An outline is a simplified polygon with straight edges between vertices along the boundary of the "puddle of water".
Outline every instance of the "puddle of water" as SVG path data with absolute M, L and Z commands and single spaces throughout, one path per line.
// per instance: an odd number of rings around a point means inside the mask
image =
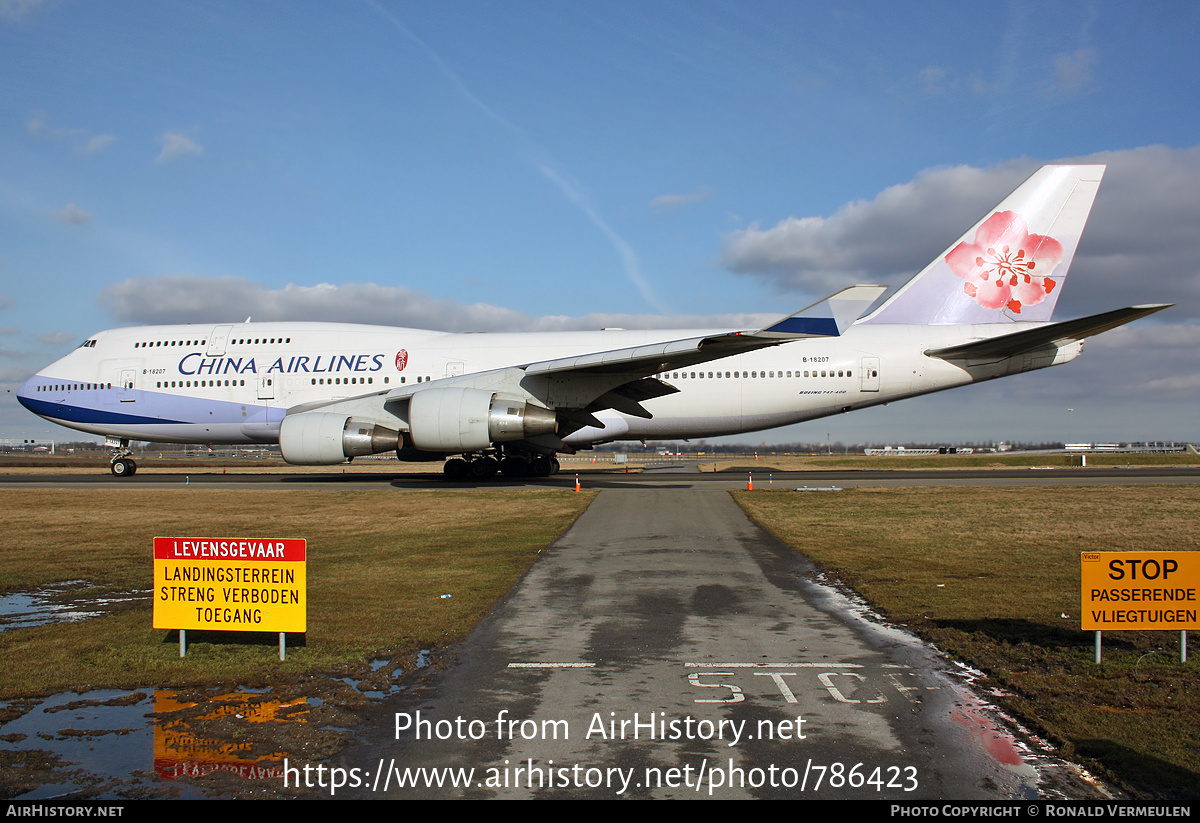
M 69 764 L 70 775 L 55 775 L 72 781 L 46 784 L 20 797 L 30 799 L 49 799 L 95 784 L 95 780 L 129 782 L 131 774 L 148 769 L 151 764 L 147 756 L 153 745 L 153 727 L 145 717 L 152 709 L 152 697 L 146 693 L 135 693 L 131 703 L 129 691 L 98 690 L 81 694 L 72 693 L 56 695 L 40 702 L 22 716 L 3 725 L 0 730 L 7 739 L 0 741 L 0 749 L 11 751 L 43 750 L 51 752 Z M 24 740 L 12 741 L 15 735 L 24 735 Z
M 208 710 L 200 714 L 186 712 L 197 704 L 179 700 L 175 691 L 162 690 L 133 692 L 98 690 L 80 694 L 61 694 L 39 701 L 21 716 L 0 726 L 0 750 L 16 752 L 44 751 L 60 759 L 61 763 L 42 766 L 53 771 L 35 790 L 17 796 L 23 799 L 49 799 L 100 786 L 103 796 L 135 796 L 164 789 L 163 781 L 205 775 L 217 770 L 233 772 L 249 780 L 282 778 L 283 751 L 259 758 L 250 754 L 251 743 L 229 744 L 196 732 L 195 728 L 229 716 L 248 723 L 284 720 L 303 723 L 302 713 L 284 711 L 307 703 L 303 697 L 288 702 L 264 701 L 250 691 L 211 698 Z M 180 797 L 205 798 L 205 793 L 185 783 L 174 787 Z M 4 709 L 29 703 L 24 700 L 0 705 Z
M 1024 799 L 1030 800 L 1046 796 L 1069 796 L 1058 792 L 1057 785 L 1075 782 L 1085 784 L 1103 796 L 1112 797 L 1111 792 L 1079 766 L 1062 760 L 1052 746 L 1033 735 L 1008 715 L 976 693 L 976 683 L 984 677 L 982 673 L 958 661 L 950 661 L 913 634 L 889 624 L 855 593 L 835 584 L 822 573 L 817 573 L 810 582 L 821 608 L 853 619 L 881 641 L 882 646 L 891 645 L 904 647 L 926 659 L 928 670 L 944 676 L 954 697 L 948 709 L 951 719 L 964 730 L 965 734 L 977 740 L 981 751 L 1016 778 Z M 1054 773 L 1067 773 L 1065 778 Z
M 98 594 L 99 589 L 89 581 L 73 580 L 44 587 L 32 592 L 17 592 L 0 596 L 0 631 L 55 623 L 76 622 L 105 614 L 125 603 L 149 597 L 149 590 L 126 592 L 107 592 L 102 595 Z
M 171 720 L 163 717 L 196 706 L 194 702 L 181 702 L 174 691 L 157 690 L 154 697 L 154 710 L 159 719 L 154 725 L 154 772 L 164 780 L 205 775 L 217 771 L 228 771 L 247 779 L 283 779 L 282 763 L 285 753 L 276 752 L 264 757 L 251 756 L 251 743 L 232 744 L 198 734 L 193 729 L 203 721 L 219 720 L 224 716 L 231 716 L 237 720 L 258 723 L 284 719 L 294 722 L 305 722 L 301 712 L 280 714 L 281 710 L 308 704 L 304 697 L 285 702 L 257 700 L 255 694 L 235 693 L 212 698 L 210 711 L 186 720 Z
M 254 729 L 254 724 L 275 721 L 288 723 L 307 722 L 307 712 L 327 705 L 327 701 L 315 696 L 282 702 L 262 699 L 267 689 L 241 688 L 237 693 L 203 696 L 203 706 L 182 699 L 174 690 L 95 690 L 85 693 L 66 693 L 43 699 L 20 699 L 0 703 L 0 718 L 12 716 L 12 720 L 0 723 L 0 751 L 27 754 L 19 770 L 24 779 L 38 784 L 36 789 L 14 796 L 26 799 L 51 799 L 87 790 L 105 797 L 140 797 L 148 794 L 195 798 L 209 796 L 187 780 L 220 771 L 234 773 L 248 780 L 282 780 L 282 761 L 290 753 L 275 750 L 275 728 Z M 342 677 L 341 681 L 371 700 L 381 699 L 406 688 L 399 680 L 404 670 L 387 658 L 371 661 L 372 674 L 363 680 Z M 431 650 L 420 650 L 415 665 L 420 668 L 431 664 Z M 339 731 L 335 722 L 310 726 L 311 731 Z M 25 600 L 7 614 L 26 614 Z M 92 584 L 75 580 L 69 585 L 87 590 Z

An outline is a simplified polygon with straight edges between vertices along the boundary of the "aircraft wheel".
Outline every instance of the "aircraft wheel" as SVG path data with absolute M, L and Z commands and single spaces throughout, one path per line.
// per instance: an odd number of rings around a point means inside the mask
M 126 458 L 122 458 L 114 461 L 110 465 L 110 470 L 113 475 L 119 477 L 125 477 L 132 476 L 136 471 L 136 466 L 135 462 Z
M 469 468 L 468 462 L 460 458 L 455 458 L 448 461 L 444 464 L 444 475 L 447 479 L 454 480 L 459 480 L 464 479 L 468 476 Z
M 530 467 L 530 472 L 534 477 L 544 478 L 550 476 L 553 467 L 549 459 L 543 455 L 537 455 L 531 460 Z
M 469 462 L 469 473 L 471 478 L 477 480 L 485 480 L 494 476 L 499 469 L 499 462 L 493 458 L 489 457 L 484 457 Z
M 500 470 L 506 477 L 513 478 L 524 476 L 527 471 L 527 462 L 517 457 L 510 457 L 503 458 L 500 464 Z
M 552 468 L 550 473 L 555 474 L 559 473 L 561 467 L 558 459 L 554 457 L 550 457 L 549 459 Z

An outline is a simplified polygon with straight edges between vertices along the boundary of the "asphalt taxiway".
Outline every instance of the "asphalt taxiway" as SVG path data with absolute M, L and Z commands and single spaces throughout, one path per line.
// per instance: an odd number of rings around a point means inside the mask
M 1119 485 L 1200 483 L 1200 466 L 1134 467 L 1046 467 L 967 470 L 957 469 L 880 469 L 858 470 L 781 471 L 749 465 L 719 472 L 700 472 L 694 462 L 653 464 L 640 471 L 581 471 L 578 476 L 585 488 L 602 489 L 670 487 L 717 489 L 746 488 L 751 479 L 756 489 L 813 487 L 1011 485 Z M 457 488 L 550 488 L 573 487 L 576 475 L 567 462 L 560 473 L 550 478 L 508 478 L 500 476 L 484 481 L 447 481 L 440 472 L 410 473 L 390 472 L 385 469 L 317 470 L 310 472 L 241 472 L 224 474 L 213 469 L 189 470 L 144 468 L 132 477 L 116 478 L 103 469 L 82 473 L 22 473 L 0 474 L 0 488 L 126 488 L 196 486 L 278 488 L 323 486 L 349 488 L 364 486 L 391 487 L 402 489 Z
M 1053 786 L 1065 796 L 1102 796 L 1070 768 L 1014 739 L 964 679 L 962 671 L 920 642 L 873 620 L 849 599 L 817 581 L 810 565 L 749 520 L 718 485 L 666 486 L 644 484 L 604 490 L 571 529 L 545 552 L 499 607 L 452 654 L 445 669 L 418 678 L 402 695 L 386 700 L 358 730 L 359 745 L 343 752 L 334 762 L 346 782 L 336 796 L 369 797 L 751 798 L 1032 799 Z

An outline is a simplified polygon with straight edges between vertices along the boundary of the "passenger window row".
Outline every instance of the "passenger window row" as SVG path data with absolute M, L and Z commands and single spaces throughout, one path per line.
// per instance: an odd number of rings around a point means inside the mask
M 188 347 L 201 346 L 205 345 L 205 341 L 201 340 L 173 341 L 158 341 L 135 342 L 135 348 L 187 346 Z
M 161 341 L 144 341 L 135 343 L 135 348 L 164 347 L 201 347 L 207 345 L 205 340 Z M 291 337 L 283 338 L 273 338 L 247 338 L 231 339 L 228 345 L 253 345 L 258 344 L 281 345 L 291 344 Z M 85 341 L 85 347 L 89 342 L 94 346 L 94 341 Z
M 682 372 L 665 372 L 658 375 L 659 379 L 715 379 L 719 378 L 738 379 L 783 378 L 852 377 L 852 370 L 846 369 L 813 369 L 809 370 L 768 371 Z
M 245 379 L 241 380 L 215 380 L 162 381 L 156 382 L 156 388 L 210 387 L 230 387 L 245 386 Z

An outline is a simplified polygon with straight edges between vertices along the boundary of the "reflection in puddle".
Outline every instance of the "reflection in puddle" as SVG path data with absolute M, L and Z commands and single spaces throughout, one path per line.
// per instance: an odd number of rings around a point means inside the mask
M 60 694 L 41 701 L 21 700 L 0 704 L 0 718 L 8 719 L 0 728 L 0 751 L 16 753 L 11 760 L 23 762 L 22 774 L 11 784 L 0 785 L 0 795 L 30 799 L 46 799 L 84 792 L 107 796 L 139 796 L 162 789 L 162 782 L 228 771 L 250 780 L 280 778 L 284 751 L 256 754 L 253 750 L 274 748 L 263 742 L 270 732 L 258 737 L 240 733 L 246 726 L 270 722 L 303 722 L 308 705 L 304 697 L 284 702 L 265 700 L 253 693 L 236 693 L 210 698 L 200 707 L 194 702 L 180 700 L 174 691 L 134 692 L 99 690 L 80 694 Z M 183 797 L 204 797 L 198 789 L 184 784 L 171 793 Z M 232 744 L 221 739 L 223 732 L 246 741 Z
M 169 796 L 187 798 L 207 798 L 205 787 L 223 794 L 236 790 L 222 775 L 280 785 L 283 759 L 301 753 L 318 761 L 341 746 L 337 742 L 357 720 L 345 707 L 400 691 L 403 669 L 390 660 L 376 660 L 364 680 L 319 680 L 308 690 L 318 694 L 272 700 L 250 688 L 223 694 L 205 691 L 144 690 L 140 691 L 96 690 L 85 693 L 66 693 L 43 699 L 22 698 L 0 703 L 0 765 L 0 796 L 27 799 L 48 799 L 66 796 L 111 797 Z
M 168 720 L 163 715 L 184 713 L 198 704 L 191 702 L 181 702 L 174 691 L 156 690 L 154 700 L 154 712 L 161 720 L 154 725 L 154 771 L 161 779 L 170 780 L 180 777 L 197 777 L 217 771 L 229 771 L 251 780 L 282 778 L 282 761 L 286 753 L 278 752 L 256 757 L 252 753 L 256 743 L 249 740 L 236 744 L 202 734 L 198 729 L 213 727 L 220 728 L 222 720 L 255 723 L 283 721 L 304 721 L 303 712 L 294 711 L 299 707 L 307 707 L 306 698 L 299 698 L 285 702 L 265 700 L 254 694 L 234 693 L 212 698 L 199 716 L 192 713 L 185 719 Z

